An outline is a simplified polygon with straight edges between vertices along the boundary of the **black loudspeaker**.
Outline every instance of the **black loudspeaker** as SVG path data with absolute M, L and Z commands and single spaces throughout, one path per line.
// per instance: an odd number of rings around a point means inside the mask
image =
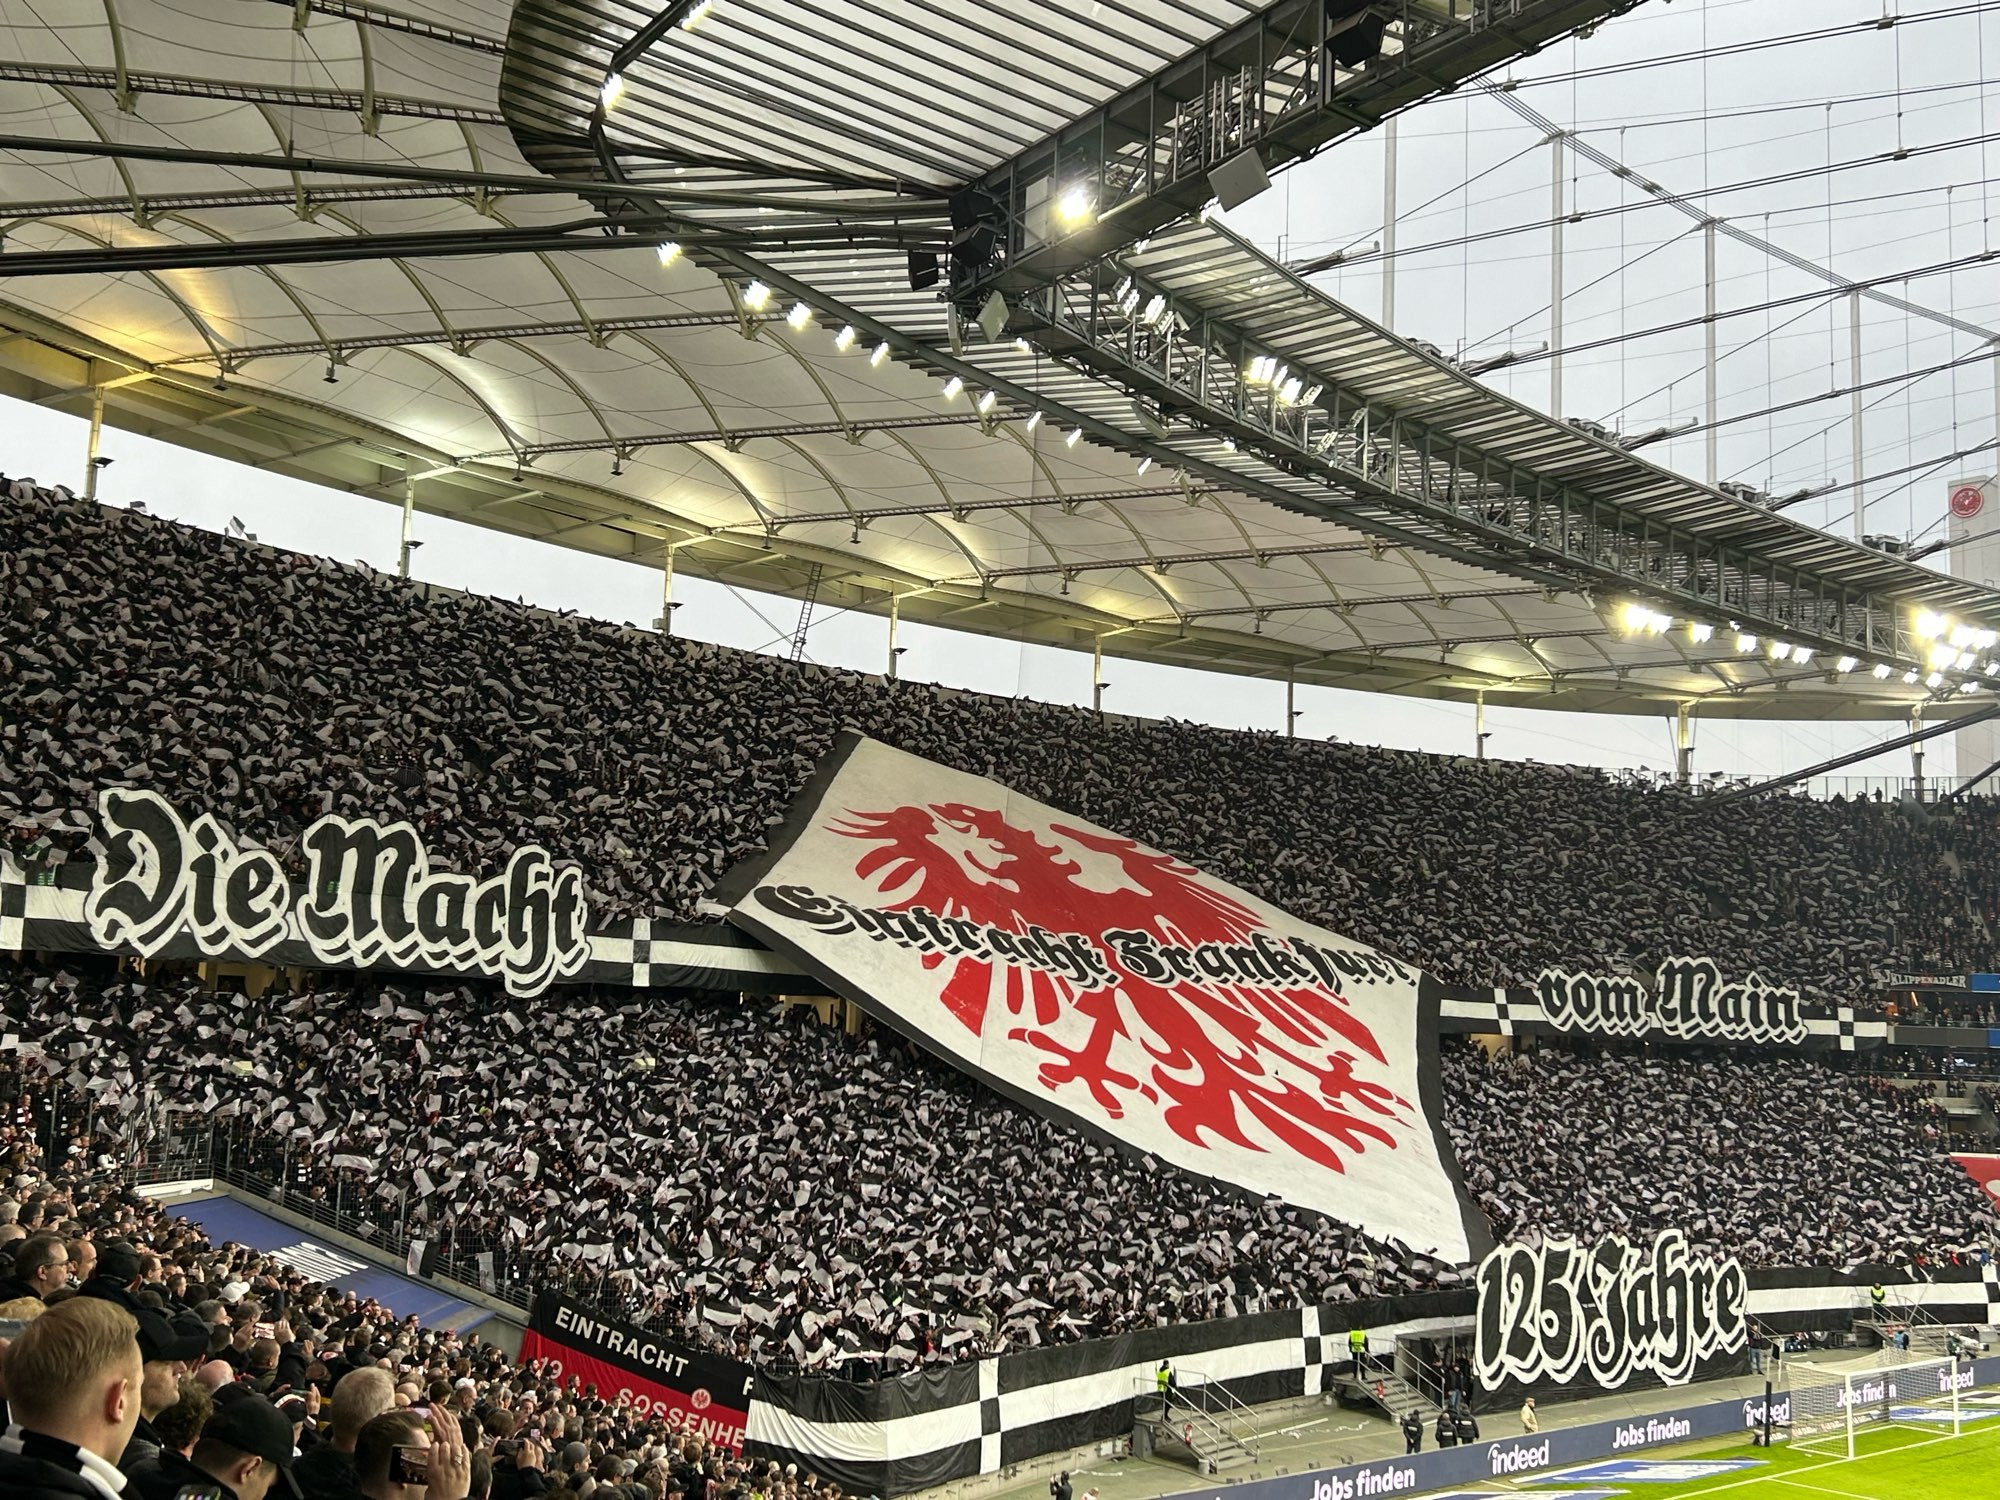
M 1343 67 L 1354 68 L 1380 55 L 1387 21 L 1381 13 L 1371 10 L 1353 11 L 1340 0 L 1329 0 L 1328 33 L 1327 49 L 1332 60 Z M 1335 15 L 1336 8 L 1348 13 Z
M 971 187 L 958 192 L 950 201 L 950 214 L 953 232 L 950 251 L 954 284 L 975 279 L 994 265 L 1000 249 L 1005 222 L 1005 212 L 999 198 L 983 188 Z
M 914 291 L 922 290 L 938 284 L 941 278 L 940 259 L 935 253 L 926 251 L 913 251 L 908 254 L 908 274 L 910 289 Z

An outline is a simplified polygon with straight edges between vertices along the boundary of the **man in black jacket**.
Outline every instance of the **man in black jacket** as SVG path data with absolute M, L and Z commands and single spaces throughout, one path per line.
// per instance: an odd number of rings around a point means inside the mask
M 179 1383 L 205 1355 L 208 1339 L 199 1329 L 178 1328 L 165 1315 L 145 1307 L 137 1312 L 139 1347 L 144 1361 L 139 1420 L 119 1460 L 119 1468 L 129 1473 L 136 1464 L 157 1456 L 164 1443 L 150 1422 L 179 1399 Z M 116 1250 L 105 1251 L 105 1260 Z M 87 1287 L 82 1295 L 92 1295 Z
M 329 1432 L 299 1462 L 295 1473 L 307 1500 L 350 1500 L 358 1490 L 353 1457 L 359 1434 L 368 1423 L 394 1406 L 395 1392 L 391 1376 L 377 1367 L 350 1370 L 336 1385 L 330 1402 Z
M 1424 1428 L 1422 1416 L 1414 1406 L 1405 1412 L 1401 1422 L 1401 1427 L 1406 1440 L 1406 1455 L 1414 1455 L 1421 1451 Z
M 0 1303 L 29 1297 L 45 1301 L 50 1295 L 67 1287 L 69 1282 L 68 1255 L 63 1240 L 52 1234 L 36 1234 L 15 1243 L 12 1276 L 0 1282 Z
M 0 1439 L 0 1494 L 15 1500 L 118 1500 L 122 1481 L 109 1456 L 122 1454 L 138 1419 L 143 1372 L 135 1320 L 122 1309 L 96 1299 L 71 1298 L 36 1318 L 8 1348 L 5 1368 L 13 1426 Z
M 289 1420 L 261 1395 L 248 1394 L 219 1407 L 202 1430 L 189 1459 L 168 1448 L 126 1472 L 135 1500 L 170 1500 L 198 1495 L 210 1500 L 265 1500 L 268 1495 L 298 1500 L 299 1490 L 292 1473 L 293 1455 L 292 1428 Z
M 99 1298 L 115 1303 L 136 1315 L 141 1305 L 134 1294 L 142 1276 L 139 1252 L 127 1242 L 117 1242 L 105 1247 L 99 1255 L 93 1273 L 79 1284 L 79 1295 Z

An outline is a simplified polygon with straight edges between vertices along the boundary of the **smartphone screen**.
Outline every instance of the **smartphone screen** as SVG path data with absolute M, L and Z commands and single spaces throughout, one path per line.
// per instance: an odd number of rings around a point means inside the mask
M 428 1450 L 422 1447 L 407 1445 L 398 1445 L 392 1449 L 389 1467 L 389 1477 L 393 1483 L 408 1485 L 424 1485 L 428 1483 Z
M 267 1321 L 261 1321 L 254 1324 L 253 1333 L 256 1338 L 263 1339 L 269 1339 L 274 1337 L 275 1327 L 274 1323 Z

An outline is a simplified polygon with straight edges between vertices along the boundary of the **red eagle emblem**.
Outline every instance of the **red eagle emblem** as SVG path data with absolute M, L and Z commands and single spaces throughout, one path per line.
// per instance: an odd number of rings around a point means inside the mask
M 984 1035 L 991 1006 L 1005 1005 L 1007 1041 L 1040 1054 L 1037 1081 L 1052 1097 L 1080 1085 L 1103 1113 L 1117 1120 L 1134 1108 L 1157 1110 L 1163 1123 L 1185 1142 L 1206 1149 L 1225 1141 L 1256 1152 L 1282 1148 L 1336 1172 L 1371 1142 L 1393 1150 L 1416 1115 L 1406 1098 L 1360 1075 L 1387 1064 L 1373 1033 L 1338 991 L 1318 983 L 1148 982 L 1120 963 L 1111 944 L 1100 943 L 1117 983 L 1086 990 L 1057 975 L 994 959 L 928 955 L 925 967 L 951 966 L 939 994 L 947 1013 L 976 1035 Z M 855 875 L 875 886 L 890 910 L 917 908 L 1022 935 L 1032 927 L 1095 936 L 1119 930 L 1145 932 L 1165 946 L 1242 943 L 1269 927 L 1255 912 L 1181 862 L 1118 836 L 1052 821 L 1044 838 L 990 809 L 954 802 L 845 813 L 828 830 L 874 845 L 856 860 Z

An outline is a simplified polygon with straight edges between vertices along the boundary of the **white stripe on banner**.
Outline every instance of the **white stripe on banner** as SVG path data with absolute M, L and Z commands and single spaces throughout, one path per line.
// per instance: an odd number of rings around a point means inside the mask
M 1823 1285 L 1786 1288 L 1751 1288 L 1747 1305 L 1751 1317 L 1851 1309 L 1857 1312 L 1869 1307 L 1871 1290 L 1865 1285 Z M 1889 1289 L 1895 1304 L 1925 1307 L 1982 1305 L 1986 1298 L 1982 1281 L 1904 1283 Z
M 894 1463 L 962 1444 L 980 1441 L 982 1423 L 977 1400 L 875 1423 L 866 1421 L 816 1422 L 782 1409 L 774 1401 L 752 1401 L 745 1429 L 747 1443 L 762 1443 L 814 1457 L 854 1464 Z
M 1120 1367 L 1014 1391 L 1003 1391 L 999 1398 L 1003 1430 L 1011 1431 L 1109 1406 L 1155 1389 L 1157 1363 L 1143 1360 Z M 1199 1374 L 1211 1383 L 1300 1368 L 1300 1340 L 1294 1335 L 1204 1351 L 1186 1358 L 1199 1360 Z M 1177 1363 L 1177 1379 L 1191 1387 L 1194 1365 L 1182 1371 Z

